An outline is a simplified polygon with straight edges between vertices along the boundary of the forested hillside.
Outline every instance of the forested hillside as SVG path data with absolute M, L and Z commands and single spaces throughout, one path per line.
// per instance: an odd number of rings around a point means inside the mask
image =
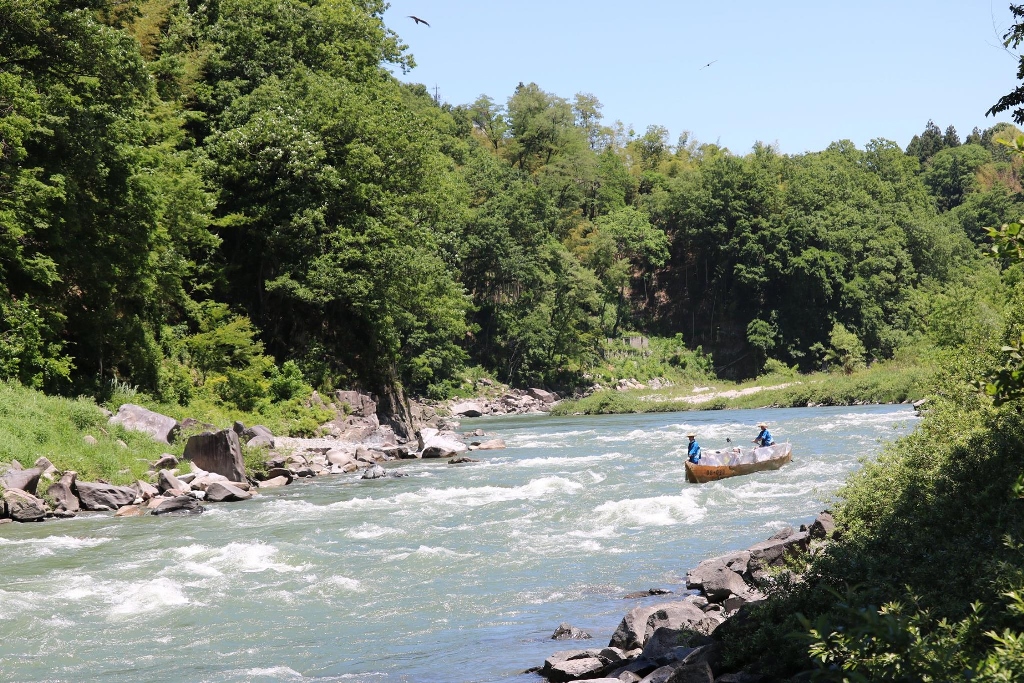
M 1018 134 L 1009 123 L 972 132 L 962 143 L 955 130 L 929 124 L 906 148 L 881 138 L 860 149 L 842 140 L 819 152 L 788 156 L 764 144 L 739 153 L 652 126 L 640 133 L 604 120 L 597 96 L 548 93 L 532 82 L 458 106 L 434 101 L 424 87 L 403 84 L 393 75 L 415 65 L 399 36 L 381 22 L 385 3 L 374 0 L 137 0 L 0 0 L 0 377 L 59 392 L 103 393 L 114 379 L 125 380 L 164 401 L 186 403 L 199 391 L 246 410 L 263 400 L 287 399 L 295 382 L 447 396 L 466 364 L 481 366 L 506 382 L 580 386 L 600 359 L 602 341 L 628 331 L 672 337 L 712 355 L 717 373 L 735 377 L 755 376 L 770 358 L 804 370 L 889 357 L 910 344 L 953 345 L 998 324 L 1006 298 L 996 264 L 980 258 L 985 226 L 998 225 L 1020 212 L 1021 165 L 1000 143 Z

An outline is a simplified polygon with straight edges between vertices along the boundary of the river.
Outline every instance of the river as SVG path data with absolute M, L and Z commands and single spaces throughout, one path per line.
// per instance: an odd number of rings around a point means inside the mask
M 202 516 L 181 518 L 87 516 L 41 524 L 0 526 L 0 681 L 211 681 L 483 682 L 540 680 L 520 672 L 573 643 L 549 640 L 553 629 L 564 620 L 595 635 L 581 646 L 603 646 L 634 601 L 621 599 L 625 593 L 656 587 L 683 593 L 685 572 L 703 559 L 765 539 L 782 525 L 809 522 L 847 475 L 891 440 L 913 429 L 917 419 L 908 405 L 576 417 L 531 417 L 465 419 L 463 429 L 481 428 L 508 442 L 508 450 L 479 452 L 480 464 L 452 466 L 442 461 L 393 462 L 411 477 L 364 481 L 353 475 L 304 480 L 244 503 L 211 505 Z M 793 443 L 794 462 L 781 469 L 704 485 L 687 485 L 682 464 L 687 431 L 694 429 L 704 449 L 750 443 L 760 419 L 767 420 L 776 439 Z

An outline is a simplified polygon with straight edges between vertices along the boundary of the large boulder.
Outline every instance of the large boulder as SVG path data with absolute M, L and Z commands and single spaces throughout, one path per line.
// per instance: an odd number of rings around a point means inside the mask
M 468 451 L 468 446 L 450 433 L 440 433 L 425 440 L 422 452 L 422 458 L 449 458 L 454 456 L 459 453 Z
M 737 552 L 708 559 L 703 561 L 694 569 L 687 573 L 686 580 L 686 587 L 690 589 L 701 589 L 705 577 L 714 576 L 722 567 L 739 574 L 746 572 L 751 553 L 747 550 L 742 550 Z
M 819 514 L 808 530 L 810 538 L 818 540 L 830 539 L 834 536 L 836 528 L 836 523 L 831 513 L 826 511 Z
M 123 404 L 119 409 L 117 414 L 110 418 L 109 423 L 122 425 L 125 429 L 147 433 L 156 441 L 169 444 L 173 442 L 181 428 L 180 423 L 171 417 L 160 414 L 134 404 Z
M 206 500 L 213 502 L 230 502 L 246 500 L 252 497 L 252 494 L 242 489 L 227 482 L 211 482 L 205 490 L 206 494 Z
M 377 403 L 373 395 L 356 391 L 347 391 L 337 390 L 334 395 L 336 403 L 347 405 L 349 414 L 364 418 L 377 415 Z
M 644 631 L 644 645 L 654 632 L 660 628 L 683 629 L 703 634 L 708 636 L 721 622 L 710 617 L 691 600 L 685 600 L 657 605 L 655 610 L 648 617 Z
M 164 469 L 158 472 L 157 477 L 157 486 L 162 494 L 170 490 L 181 491 L 187 491 L 192 487 L 188 484 L 182 483 L 171 471 Z
M 44 501 L 23 490 L 17 489 L 8 489 L 3 494 L 3 499 L 7 509 L 7 515 L 16 522 L 31 522 L 42 521 L 46 515 L 46 507 Z
M 135 487 L 118 486 L 95 482 L 79 482 L 75 483 L 82 509 L 90 511 L 112 511 L 129 504 L 133 503 L 137 496 Z
M 545 404 L 552 404 L 557 400 L 557 396 L 554 394 L 545 390 L 537 388 L 527 388 L 527 394 Z
M 198 500 L 188 495 L 183 495 L 175 497 L 163 499 L 151 510 L 151 514 L 156 515 L 182 515 L 199 514 L 203 512 L 204 508 L 200 505 Z
M 55 510 L 75 513 L 80 510 L 80 502 L 75 492 L 77 472 L 73 471 L 68 471 L 63 474 L 59 480 L 48 487 L 47 494 L 55 503 Z
M 561 682 L 594 678 L 608 666 L 608 661 L 599 656 L 599 650 L 569 650 L 555 653 L 546 659 L 544 665 L 539 673 L 550 681 L 555 682 Z
M 478 417 L 484 415 L 484 409 L 479 403 L 473 402 L 460 402 L 451 406 L 450 411 L 453 416 Z
M 147 501 L 159 495 L 160 493 L 159 489 L 151 484 L 141 480 L 137 480 L 135 486 L 139 496 L 143 501 Z
M 720 566 L 709 572 L 702 573 L 702 587 L 703 593 L 707 600 L 713 603 L 722 602 L 732 596 L 745 596 L 751 589 L 739 574 L 724 566 Z
M 643 647 L 645 639 L 648 618 L 663 605 L 641 605 L 629 611 L 618 626 L 609 643 L 609 647 L 616 647 L 626 651 Z
M 782 567 L 785 563 L 785 554 L 792 555 L 807 549 L 809 541 L 809 531 L 798 532 L 791 527 L 787 527 L 782 530 L 767 540 L 755 544 L 749 548 L 750 556 L 748 567 L 748 572 L 756 578 L 763 575 L 769 567 Z
M 186 444 L 183 455 L 184 459 L 191 461 L 204 470 L 225 476 L 228 480 L 237 482 L 245 480 L 245 468 L 238 436 L 234 431 L 225 429 L 217 432 L 208 432 L 195 435 L 189 438 Z
M 0 479 L 3 488 L 21 490 L 35 496 L 39 479 L 43 471 L 42 469 L 36 467 L 28 469 L 9 469 Z

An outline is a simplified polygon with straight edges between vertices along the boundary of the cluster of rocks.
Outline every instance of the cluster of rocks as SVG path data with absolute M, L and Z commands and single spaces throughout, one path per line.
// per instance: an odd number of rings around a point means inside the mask
M 674 386 L 674 383 L 666 378 L 660 377 L 653 378 L 645 382 L 632 378 L 621 378 L 607 385 L 597 382 L 581 391 L 577 391 L 577 396 L 582 397 L 588 396 L 595 393 L 612 389 L 620 392 L 645 389 L 657 390 Z
M 532 388 L 524 390 L 511 389 L 494 398 L 482 398 L 470 401 L 460 400 L 448 401 L 447 406 L 447 412 L 454 417 L 477 417 L 491 415 L 533 414 L 550 412 L 551 408 L 558 400 L 557 394 L 538 388 Z M 424 422 L 430 421 L 428 416 Z
M 552 682 L 581 680 L 626 683 L 756 683 L 766 679 L 755 673 L 721 671 L 721 643 L 714 638 L 715 630 L 728 619 L 765 599 L 762 588 L 786 574 L 790 580 L 800 580 L 785 569 L 787 556 L 817 551 L 836 535 L 835 524 L 831 514 L 824 512 L 810 526 L 786 527 L 767 540 L 740 551 L 705 560 L 687 574 L 686 587 L 695 591 L 682 600 L 635 607 L 623 618 L 606 648 L 579 649 L 556 652 L 534 671 Z M 586 638 L 590 635 L 563 623 L 552 637 L 559 639 L 571 637 Z
M 320 427 L 320 438 L 275 437 L 268 427 L 236 422 L 232 429 L 222 429 L 190 419 L 179 421 L 133 404 L 123 404 L 116 415 L 108 414 L 110 424 L 145 433 L 158 443 L 169 444 L 188 434 L 181 463 L 168 453 L 151 467 L 151 481 L 139 481 L 129 486 L 117 486 L 104 481 L 80 482 L 75 471 L 59 472 L 47 458 L 41 458 L 28 470 L 16 461 L 0 479 L 0 521 L 38 521 L 53 517 L 71 517 L 82 511 L 113 511 L 122 516 L 142 514 L 195 514 L 203 511 L 199 502 L 229 502 L 250 499 L 257 489 L 288 485 L 299 478 L 353 473 L 362 470 L 365 479 L 405 476 L 400 472 L 383 468 L 382 462 L 421 458 L 446 458 L 453 464 L 477 462 L 466 455 L 467 451 L 505 449 L 502 439 L 487 439 L 482 429 L 457 434 L 458 424 L 421 405 L 415 440 L 401 438 L 390 424 L 382 424 L 374 395 L 356 391 L 336 391 L 328 404 L 315 392 L 310 402 L 335 411 L 336 417 Z M 544 412 L 556 399 L 555 395 L 537 388 L 524 392 L 514 391 L 486 404 L 487 414 L 507 414 L 511 412 Z M 265 470 L 249 480 L 241 450 L 241 445 L 266 449 Z M 43 497 L 36 496 L 39 481 L 49 482 Z M 96 444 L 95 437 L 85 436 L 86 443 Z M 484 414 L 470 410 L 460 415 Z

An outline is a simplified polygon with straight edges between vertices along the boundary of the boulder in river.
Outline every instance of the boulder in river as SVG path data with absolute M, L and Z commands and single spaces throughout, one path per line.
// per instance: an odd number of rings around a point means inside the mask
M 211 482 L 205 490 L 205 499 L 211 502 L 230 502 L 246 500 L 252 497 L 252 494 L 241 489 L 229 482 Z
M 478 417 L 484 415 L 484 409 L 480 404 L 473 402 L 460 402 L 451 406 L 450 411 L 453 416 Z
M 7 514 L 13 521 L 24 522 L 31 522 L 42 521 L 46 514 L 46 506 L 42 500 L 23 490 L 17 489 L 9 489 L 3 492 L 3 500 L 6 506 Z
M 186 495 L 176 496 L 177 497 L 163 499 L 152 509 L 151 514 L 156 515 L 182 515 L 199 514 L 205 510 L 194 497 Z
M 48 487 L 47 494 L 56 504 L 55 510 L 76 513 L 80 510 L 80 502 L 75 492 L 77 472 L 73 471 L 68 471 L 63 474 L 59 480 Z
M 572 626 L 565 621 L 556 628 L 550 639 L 561 640 L 574 639 L 588 639 L 593 638 L 591 634 L 579 628 Z
M 225 429 L 217 432 L 208 432 L 195 435 L 189 438 L 184 449 L 184 459 L 192 461 L 199 467 L 209 472 L 213 472 L 223 475 L 231 481 L 245 481 L 245 467 L 237 434 L 232 430 Z
M 112 511 L 129 504 L 133 503 L 137 496 L 135 488 L 95 482 L 84 482 L 78 481 L 76 487 L 82 509 L 90 511 Z
M 29 469 L 9 469 L 0 479 L 0 485 L 9 490 L 14 489 L 24 491 L 35 496 L 39 479 L 42 473 L 42 469 L 33 467 Z
M 157 475 L 157 485 L 161 493 L 171 490 L 183 491 L 188 490 L 190 486 L 181 482 L 171 471 L 162 468 Z
M 422 451 L 422 458 L 450 458 L 469 449 L 466 445 L 452 434 L 448 433 L 440 433 L 425 439 Z
M 180 424 L 174 418 L 163 415 L 134 404 L 123 404 L 119 409 L 117 414 L 110 418 L 110 424 L 121 424 L 125 429 L 147 433 L 155 440 L 162 443 L 172 443 L 180 429 Z

